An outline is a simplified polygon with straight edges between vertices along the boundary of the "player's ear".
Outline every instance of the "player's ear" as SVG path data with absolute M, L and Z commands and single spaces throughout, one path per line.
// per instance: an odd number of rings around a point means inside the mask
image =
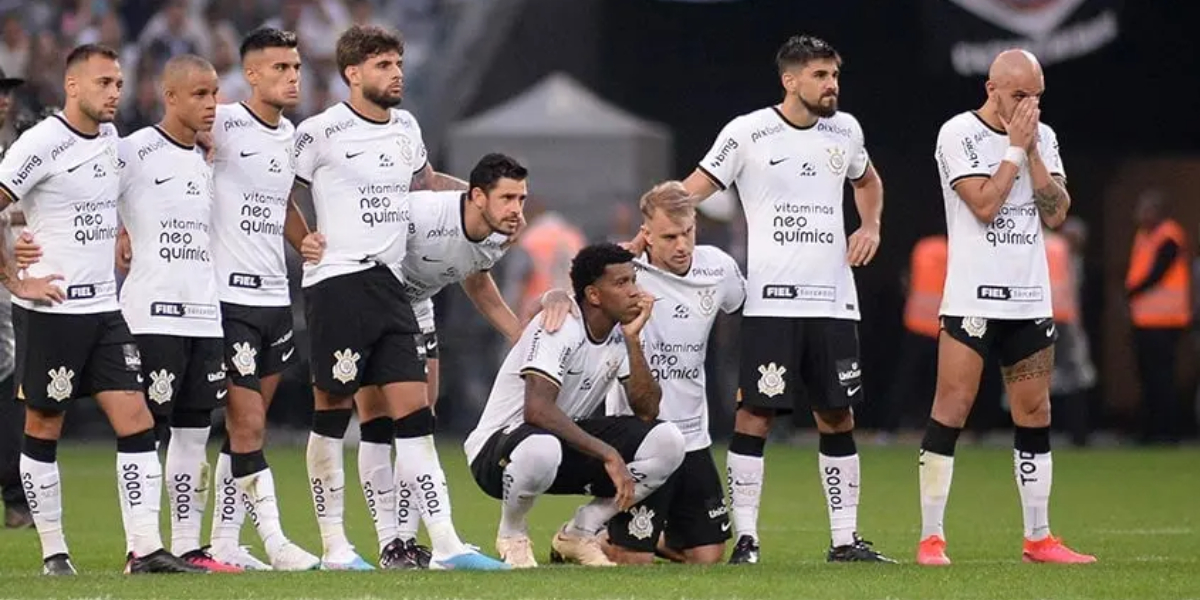
M 470 199 L 472 203 L 482 207 L 486 202 L 487 196 L 483 189 L 479 187 L 472 187 L 470 190 Z
M 348 84 L 352 87 L 355 85 L 360 83 L 360 65 L 349 65 L 344 69 L 344 74 Z
M 598 287 L 594 285 L 585 286 L 585 298 L 588 303 L 594 305 L 600 305 L 600 295 Z

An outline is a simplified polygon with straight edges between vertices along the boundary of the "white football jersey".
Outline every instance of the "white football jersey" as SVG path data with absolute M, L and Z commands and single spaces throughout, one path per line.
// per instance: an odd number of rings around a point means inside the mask
M 654 312 L 643 329 L 644 350 L 651 371 L 662 390 L 659 419 L 672 422 L 685 436 L 687 452 L 703 449 L 711 446 L 705 367 L 708 339 L 719 310 L 728 313 L 736 312 L 746 300 L 745 282 L 735 260 L 720 249 L 710 246 L 697 246 L 691 268 L 686 276 L 679 276 L 652 266 L 647 256 L 636 260 L 639 287 L 656 297 Z M 633 414 L 621 386 L 615 386 L 608 396 L 606 412 L 611 415 Z
M 843 209 L 845 180 L 863 178 L 869 163 L 862 130 L 856 119 L 845 111 L 817 121 L 812 127 L 800 128 L 788 122 L 776 107 L 768 107 L 736 118 L 723 129 L 699 168 L 723 190 L 736 183 L 748 224 L 748 295 L 744 312 L 747 316 L 822 317 L 859 320 L 859 311 L 855 281 L 848 261 Z
M 460 191 L 419 191 L 409 194 L 411 220 L 407 245 L 407 253 L 402 265 L 403 274 L 408 296 L 414 305 L 431 298 L 448 285 L 461 282 L 469 275 L 490 270 L 506 251 L 502 247 L 508 237 L 495 232 L 481 240 L 472 240 L 466 234 L 464 221 L 465 195 Z
M 603 404 L 611 386 L 619 379 L 626 379 L 629 375 L 628 355 L 620 326 L 616 326 L 604 340 L 592 340 L 581 319 L 568 319 L 557 332 L 549 333 L 540 326 L 541 316 L 536 316 L 525 329 L 519 341 L 509 352 L 499 371 L 477 427 L 466 439 L 464 446 L 469 463 L 473 461 L 489 437 L 499 430 L 514 427 L 524 422 L 525 376 L 542 376 L 560 385 L 556 404 L 568 417 L 576 420 L 589 417 Z
M 248 306 L 290 306 L 283 233 L 290 193 L 295 179 L 294 128 L 290 121 L 283 117 L 276 127 L 261 120 L 242 103 L 218 105 L 212 132 L 216 147 L 213 173 L 215 194 L 213 214 L 213 249 L 221 301 Z
M 990 177 L 997 169 L 1009 145 L 1007 135 L 988 126 L 973 112 L 964 112 L 952 118 L 942 126 L 937 139 L 936 156 L 943 193 L 948 235 L 948 264 L 940 315 L 1002 319 L 1028 319 L 1049 318 L 1052 314 L 1050 283 L 1040 215 L 1035 203 L 1028 165 L 1021 168 L 1009 194 L 993 222 L 981 223 L 954 190 L 953 185 L 964 178 Z M 1055 133 L 1046 124 L 1039 124 L 1038 151 L 1051 174 L 1065 176 Z
M 301 123 L 297 129 L 295 145 L 296 179 L 311 188 L 318 229 L 325 236 L 327 245 L 322 260 L 316 265 L 305 263 L 302 285 L 308 287 L 328 278 L 367 270 L 377 264 L 389 265 L 400 279 L 399 267 L 405 256 L 410 216 L 408 195 L 412 177 L 427 164 L 426 151 L 416 119 L 408 111 L 393 109 L 388 123 L 372 121 L 354 111 L 347 103 L 339 103 Z
M 58 304 L 36 303 L 14 297 L 13 304 L 39 313 L 82 314 L 115 311 L 119 309 L 114 272 L 115 241 L 119 230 L 117 207 L 119 168 L 116 127 L 103 123 L 95 136 L 76 131 L 58 113 L 40 122 L 22 134 L 8 149 L 0 163 L 0 185 L 25 213 L 28 229 L 44 252 L 40 261 L 27 269 L 28 276 L 37 278 L 59 273 L 64 279 L 55 283 L 66 293 L 66 301 Z
M 180 145 L 154 125 L 139 130 L 120 140 L 121 173 L 119 210 L 122 221 L 130 236 L 133 256 L 129 274 L 122 285 L 120 301 L 124 317 L 132 334 L 154 334 L 193 337 L 219 337 L 223 336 L 210 231 L 213 197 L 212 172 L 200 148 Z

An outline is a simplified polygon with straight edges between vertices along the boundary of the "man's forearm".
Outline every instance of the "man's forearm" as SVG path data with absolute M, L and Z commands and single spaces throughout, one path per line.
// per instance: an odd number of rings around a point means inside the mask
M 486 273 L 480 273 L 464 280 L 463 285 L 464 291 L 479 311 L 495 329 L 511 341 L 518 339 L 523 331 L 519 320 L 500 294 L 499 289 L 490 275 Z
M 861 221 L 864 226 L 880 227 L 883 209 L 883 191 L 882 182 L 875 177 L 872 181 L 862 187 L 854 187 L 855 202 Z
M 15 262 L 9 252 L 9 225 L 5 223 L 0 225 L 0 283 L 11 291 L 18 280 Z
M 1030 157 L 1029 163 L 1035 203 L 1044 222 L 1051 227 L 1055 227 L 1061 224 L 1065 217 L 1070 205 L 1070 196 L 1066 189 L 1064 181 L 1050 173 L 1046 164 L 1037 153 L 1033 153 Z
M 285 238 L 290 245 L 298 252 L 300 252 L 303 241 L 311 231 L 302 212 L 300 210 L 294 199 L 289 200 L 285 218 L 284 233 Z
M 464 191 L 469 188 L 469 184 L 463 180 L 441 172 L 435 172 L 434 175 L 431 188 L 435 191 Z
M 661 389 L 649 368 L 640 341 L 636 338 L 626 338 L 626 344 L 630 367 L 630 376 L 627 382 L 627 387 L 629 404 L 635 415 L 645 420 L 652 420 L 657 418 L 659 413 L 661 397 Z
M 603 461 L 615 451 L 611 446 L 584 431 L 559 408 L 554 400 L 559 390 L 556 384 L 538 374 L 527 374 L 526 379 L 526 400 L 524 408 L 524 418 L 526 423 L 547 431 L 581 452 Z

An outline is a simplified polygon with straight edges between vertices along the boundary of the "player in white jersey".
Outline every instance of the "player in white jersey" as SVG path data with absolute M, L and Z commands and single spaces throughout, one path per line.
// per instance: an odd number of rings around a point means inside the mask
M 832 562 L 853 561 L 893 562 L 872 549 L 857 533 L 860 474 L 852 408 L 864 399 L 857 327 L 859 307 L 852 268 L 868 264 L 878 249 L 883 201 L 883 185 L 865 150 L 862 128 L 854 117 L 837 109 L 841 58 L 827 42 L 810 36 L 792 36 L 777 53 L 776 60 L 785 94 L 782 103 L 738 117 L 723 129 L 709 153 L 684 183 L 690 194 L 701 200 L 736 183 L 746 217 L 748 234 L 747 296 L 742 324 L 742 350 L 737 414 L 727 460 L 732 514 L 738 539 L 730 563 L 755 563 L 759 560 L 758 512 L 763 484 L 763 449 L 775 415 L 810 408 L 820 435 L 819 477 L 826 499 L 832 537 L 827 559 Z M 861 225 L 848 239 L 842 222 L 845 180 L 851 180 Z
M 938 134 L 936 150 L 948 228 L 949 260 L 941 310 L 942 332 L 939 341 L 937 386 L 930 420 L 921 445 L 919 472 L 923 527 L 916 560 L 922 565 L 949 565 L 942 522 L 952 479 L 955 444 L 976 398 L 985 357 L 991 351 L 999 355 L 1014 424 L 1014 470 L 1024 515 L 1023 559 L 1027 562 L 1090 563 L 1096 558 L 1071 551 L 1049 531 L 1048 510 L 1052 476 L 1049 391 L 1057 333 L 1052 318 L 1051 291 L 1042 226 L 1057 227 L 1065 220 L 1070 201 L 1055 131 L 1039 121 L 1039 104 L 1046 85 L 1036 57 L 1022 49 L 1001 52 L 992 65 L 986 85 L 987 99 L 979 110 L 957 114 L 944 124 Z
M 631 252 L 610 243 L 585 247 L 573 259 L 570 275 L 575 296 L 582 309 L 582 319 L 569 319 L 558 332 L 547 332 L 537 320 L 530 323 L 502 365 L 476 429 L 463 444 L 475 480 L 485 493 L 503 502 L 496 546 L 504 560 L 516 568 L 537 567 L 527 529 L 527 516 L 537 498 L 545 493 L 594 496 L 552 539 L 552 558 L 593 566 L 614 566 L 603 552 L 597 534 L 611 518 L 661 487 L 683 460 L 685 439 L 672 423 L 656 421 L 662 393 L 649 368 L 639 336 L 653 311 L 654 297 L 639 290 Z M 592 417 L 617 380 L 621 380 L 635 413 L 642 416 Z
M 745 282 L 734 259 L 716 247 L 695 245 L 696 224 L 694 203 L 680 182 L 672 181 L 657 185 L 640 198 L 640 207 L 644 221 L 633 249 L 642 253 L 636 261 L 639 287 L 656 297 L 655 312 L 643 331 L 650 369 L 663 391 L 658 418 L 675 424 L 685 438 L 687 455 L 665 488 L 640 505 L 609 520 L 607 554 L 617 563 L 652 563 L 656 551 L 673 559 L 688 563 L 713 564 L 722 561 L 730 526 L 720 475 L 712 458 L 705 370 L 709 334 L 720 310 L 730 314 L 740 309 L 746 297 Z M 607 415 L 634 414 L 621 389 L 616 387 L 607 399 Z
M 320 262 L 305 264 L 303 283 L 311 342 L 316 411 L 307 456 L 311 488 L 324 546 L 323 564 L 329 568 L 370 569 L 346 538 L 343 522 L 344 496 L 343 439 L 357 390 L 364 385 L 382 386 L 384 401 L 358 403 L 360 422 L 365 423 L 384 417 L 393 421 L 397 478 L 421 492 L 420 513 L 431 535 L 433 568 L 494 569 L 509 567 L 470 548 L 459 539 L 451 519 L 450 502 L 433 440 L 433 415 L 425 395 L 425 368 L 416 348 L 418 329 L 404 285 L 400 265 L 404 258 L 410 223 L 409 190 L 430 171 L 419 127 L 410 113 L 397 108 L 402 96 L 402 42 L 383 28 L 354 26 L 342 34 L 337 43 L 338 69 L 351 90 L 350 101 L 338 104 L 300 123 L 295 144 L 297 182 L 311 189 L 319 233 L 325 247 Z M 408 553 L 390 544 L 381 548 L 381 565 L 390 568 L 408 567 Z
M 282 531 L 273 475 L 263 452 L 267 410 L 287 366 L 294 362 L 293 318 L 284 249 L 285 236 L 297 249 L 308 232 L 303 216 L 289 196 L 294 180 L 294 126 L 282 113 L 298 104 L 301 62 L 295 33 L 262 27 L 248 34 L 240 48 L 243 70 L 251 95 L 245 102 L 218 106 L 213 131 L 215 146 L 214 166 L 213 251 L 224 332 L 224 355 L 229 377 L 226 425 L 229 434 L 219 456 L 214 475 L 215 499 L 211 553 L 217 560 L 249 569 L 304 570 L 318 567 L 321 560 L 290 542 Z M 255 512 L 253 520 L 271 564 L 262 564 L 238 543 L 247 504 Z
M 137 556 L 126 568 L 132 573 L 203 571 L 164 550 L 158 527 L 159 504 L 162 492 L 162 467 L 155 450 L 154 423 L 142 392 L 140 353 L 118 306 L 114 273 L 119 165 L 117 132 L 112 125 L 124 80 L 115 50 L 92 44 L 77 47 L 66 57 L 64 110 L 30 129 L 8 150 L 0 164 L 0 209 L 19 201 L 33 236 L 45 244 L 42 259 L 20 278 L 6 252 L 0 252 L 0 280 L 14 295 L 18 398 L 26 401 L 26 420 L 21 462 L 22 481 L 41 541 L 45 575 L 75 575 L 63 532 L 63 495 L 56 455 L 66 409 L 75 398 L 93 396 L 117 433 L 117 481 L 127 545 Z
M 212 206 L 212 171 L 196 141 L 198 132 L 210 130 L 214 119 L 218 78 L 208 61 L 193 55 L 180 55 L 169 60 L 162 70 L 164 113 L 161 122 L 129 134 L 118 143 L 120 178 L 118 210 L 122 224 L 121 236 L 129 236 L 132 261 L 120 293 L 121 310 L 141 352 L 144 383 L 160 444 L 170 430 L 165 469 L 171 515 L 172 552 L 196 566 L 219 572 L 237 572 L 242 570 L 214 560 L 201 545 L 201 527 L 208 493 L 205 451 L 211 427 L 212 411 L 222 402 L 226 384 L 219 303 L 210 237 Z

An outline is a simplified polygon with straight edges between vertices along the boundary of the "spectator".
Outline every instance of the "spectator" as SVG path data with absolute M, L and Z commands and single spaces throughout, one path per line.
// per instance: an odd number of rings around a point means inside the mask
M 0 70 L 12 77 L 24 77 L 30 56 L 32 43 L 30 37 L 17 13 L 9 13 L 3 17 L 3 21 L 0 25 Z
M 159 68 L 171 56 L 190 53 L 208 56 L 209 35 L 202 21 L 190 18 L 186 0 L 169 0 L 162 10 L 152 18 L 140 36 L 139 44 L 143 49 L 143 56 L 149 56 Z

